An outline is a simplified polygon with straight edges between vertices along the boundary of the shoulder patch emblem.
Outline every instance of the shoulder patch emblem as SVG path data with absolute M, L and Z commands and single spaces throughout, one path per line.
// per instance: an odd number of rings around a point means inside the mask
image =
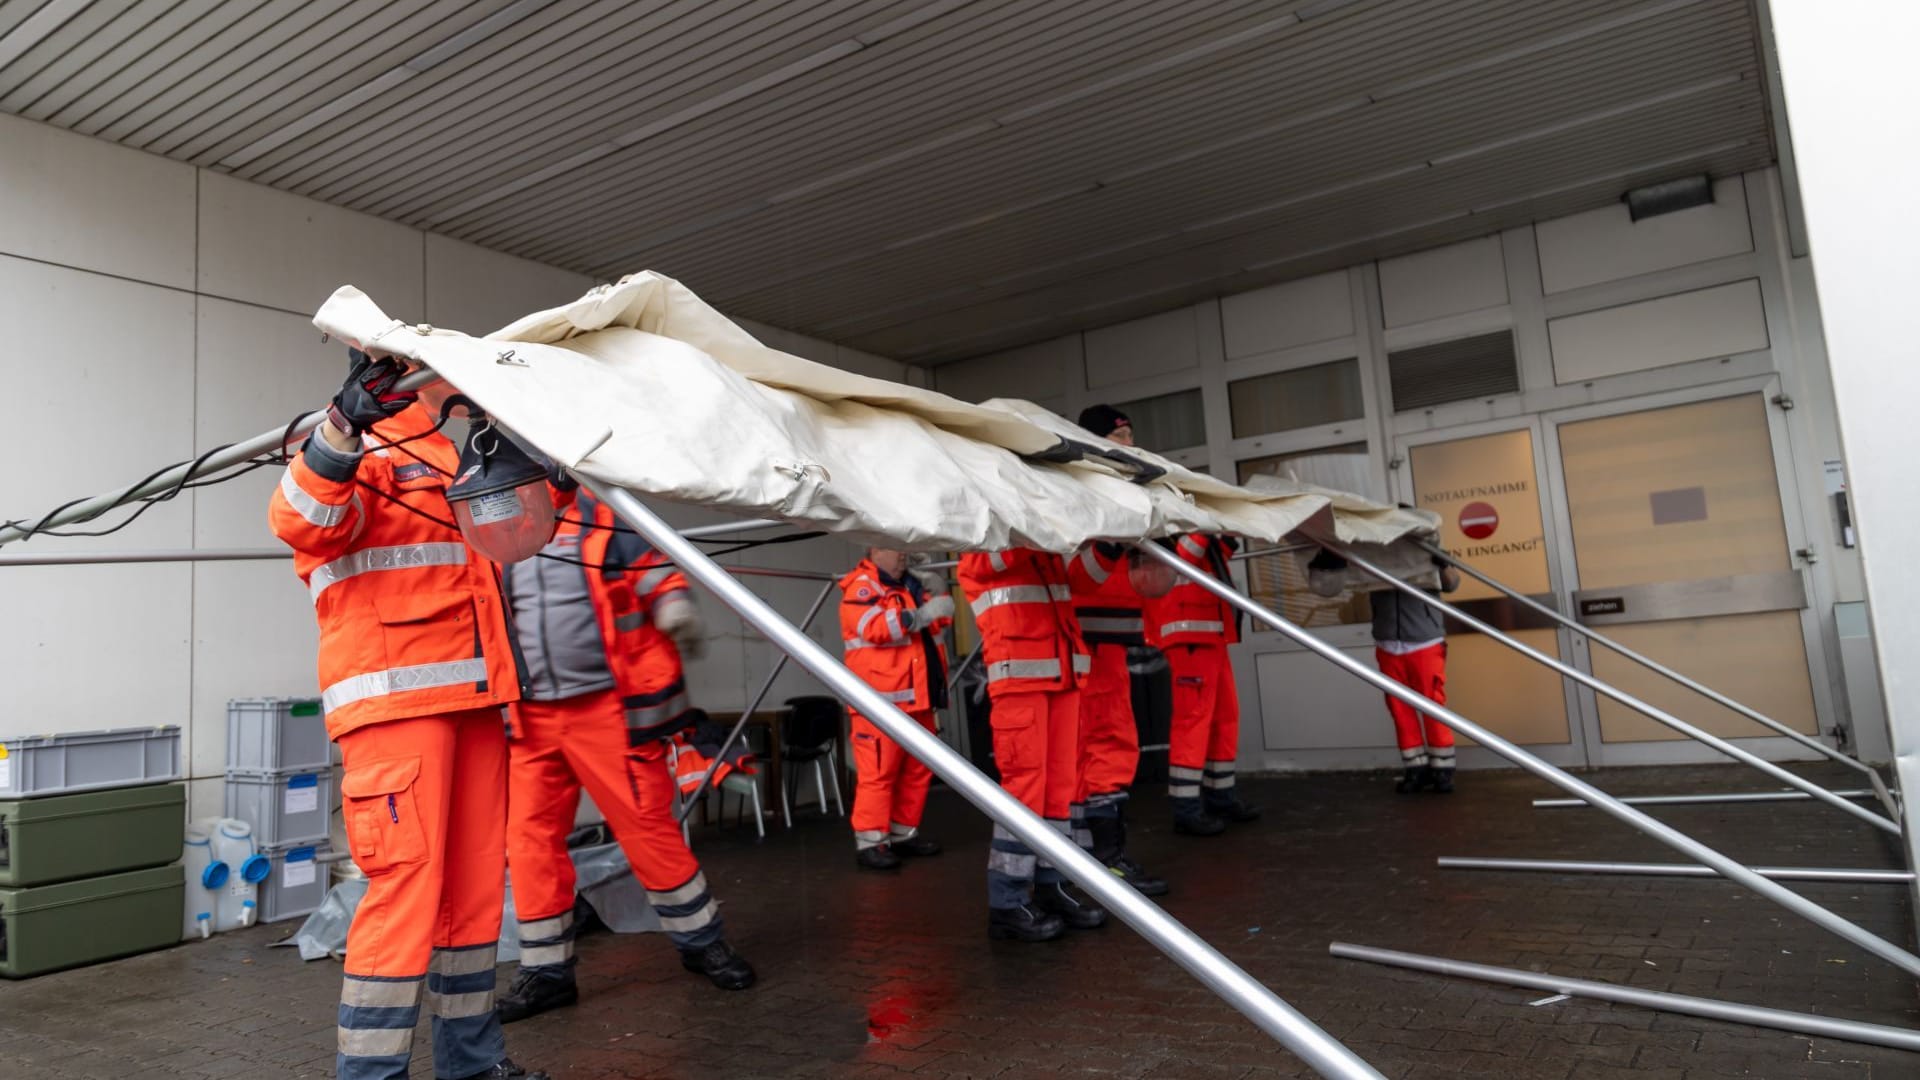
M 872 591 L 869 587 L 862 585 L 856 593 L 856 599 L 866 599 L 873 595 Z

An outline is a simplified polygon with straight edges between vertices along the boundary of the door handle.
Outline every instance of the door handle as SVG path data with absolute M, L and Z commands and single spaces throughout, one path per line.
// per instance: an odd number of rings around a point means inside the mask
M 1810 566 L 1818 563 L 1818 553 L 1814 545 L 1810 544 L 1794 550 L 1794 555 L 1806 565 Z

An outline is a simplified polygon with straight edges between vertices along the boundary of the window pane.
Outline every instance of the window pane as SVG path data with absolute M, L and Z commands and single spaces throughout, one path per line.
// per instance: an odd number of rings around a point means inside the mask
M 1310 591 L 1298 557 L 1290 553 L 1247 560 L 1247 578 L 1250 595 L 1258 602 L 1279 610 L 1285 617 L 1301 626 L 1328 626 L 1369 622 L 1371 614 L 1366 592 L 1350 590 L 1337 597 L 1322 597 Z M 1245 484 L 1255 476 L 1270 475 L 1355 492 L 1366 492 L 1372 487 L 1367 443 L 1357 442 L 1305 451 L 1242 460 L 1237 463 L 1238 482 Z
M 1510 330 L 1389 352 L 1391 394 L 1396 412 L 1403 412 L 1450 402 L 1495 397 L 1520 391 L 1513 336 Z
M 1365 414 L 1358 360 L 1349 359 L 1230 382 L 1229 392 L 1233 437 L 1240 438 L 1358 419 Z
M 1164 452 L 1203 446 L 1207 443 L 1202 393 L 1198 388 L 1118 404 L 1114 406 L 1130 418 L 1137 445 L 1145 449 Z

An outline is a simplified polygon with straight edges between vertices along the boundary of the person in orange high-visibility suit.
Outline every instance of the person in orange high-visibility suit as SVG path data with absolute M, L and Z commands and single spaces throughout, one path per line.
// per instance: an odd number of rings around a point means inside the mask
M 500 710 L 520 696 L 520 677 L 495 568 L 464 544 L 445 496 L 459 456 L 415 396 L 392 389 L 402 370 L 393 360 L 374 361 L 354 351 L 354 368 L 325 420 L 294 457 L 271 499 L 269 525 L 295 552 L 295 569 L 310 593 L 320 630 L 318 669 L 326 726 L 343 753 L 342 812 L 351 854 L 369 882 L 349 931 L 337 1031 L 336 1075 L 343 1080 L 406 1078 L 423 993 L 432 1013 L 434 1072 L 439 1078 L 528 1078 L 508 1057 L 494 1007 L 495 953 L 503 902 L 506 753 Z
M 1437 609 L 1388 587 L 1369 592 L 1377 666 L 1380 672 L 1438 704 L 1446 704 L 1446 662 L 1445 619 Z M 1431 790 L 1447 795 L 1455 791 L 1456 748 L 1453 732 L 1447 725 L 1388 694 L 1386 698 L 1405 772 L 1395 787 L 1402 794 Z M 1347 560 L 1323 548 L 1308 564 L 1309 587 L 1321 595 L 1331 597 L 1342 594 Z M 1461 585 L 1460 573 L 1438 555 L 1432 559 L 1440 589 L 1422 588 L 1429 595 L 1456 591 Z
M 1102 865 L 1146 895 L 1164 895 L 1169 885 L 1149 873 L 1126 854 L 1124 810 L 1141 755 L 1132 700 L 1132 677 L 1128 662 L 1128 648 L 1144 644 L 1142 598 L 1134 586 L 1129 572 L 1137 556 L 1121 544 L 1091 543 L 1083 547 L 1069 565 L 1077 619 L 1092 656 L 1091 669 L 1082 684 L 1080 710 L 1080 776 L 1074 809 L 1075 837 Z
M 950 623 L 954 605 L 949 594 L 929 595 L 927 586 L 907 569 L 907 553 L 893 549 L 869 548 L 865 559 L 840 580 L 840 618 L 846 666 L 927 730 L 937 730 L 936 710 L 947 706 L 946 660 L 940 635 Z M 850 721 L 857 780 L 851 824 L 855 835 L 857 866 L 872 870 L 898 869 L 902 856 L 931 856 L 940 852 L 939 844 L 918 834 L 932 772 L 887 736 L 872 721 L 855 710 Z
M 1091 665 L 1074 612 L 1066 565 L 1059 555 L 1023 548 L 997 552 L 962 554 L 957 573 L 983 641 L 981 659 L 990 698 L 994 759 L 1004 788 L 1065 836 L 1071 838 L 1070 813 L 1078 782 L 1080 687 Z M 1089 929 L 1104 924 L 1106 912 L 1070 889 L 1057 868 L 1043 860 L 1005 828 L 996 824 L 991 842 L 988 875 L 990 937 L 1038 942 L 1058 937 L 1067 925 Z
M 754 970 L 726 941 L 716 901 L 673 813 L 675 781 L 668 763 L 668 739 L 692 723 L 681 654 L 697 655 L 704 634 L 685 577 L 636 534 L 622 530 L 608 506 L 582 494 L 542 554 L 506 568 L 505 589 L 529 678 L 521 701 L 510 709 L 507 848 L 522 952 L 518 976 L 497 1004 L 501 1020 L 509 1023 L 578 1001 L 574 949 L 575 869 L 567 848 L 583 785 L 600 809 L 687 970 L 708 976 L 720 989 L 741 990 L 755 982 Z
M 1145 602 L 1147 640 L 1165 652 L 1173 680 L 1173 713 L 1169 743 L 1169 790 L 1176 831 L 1193 835 L 1216 835 L 1229 823 L 1258 819 L 1259 810 L 1240 801 L 1234 789 L 1239 734 L 1239 703 L 1228 647 L 1239 641 L 1239 612 L 1182 575 L 1165 595 Z M 1221 536 L 1187 534 L 1167 543 L 1181 559 L 1230 584 L 1227 560 L 1238 544 Z

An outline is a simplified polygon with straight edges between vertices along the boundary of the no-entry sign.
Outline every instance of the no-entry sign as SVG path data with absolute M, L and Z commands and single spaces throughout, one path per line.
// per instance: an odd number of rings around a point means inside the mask
M 1476 540 L 1486 539 L 1496 531 L 1499 523 L 1498 511 L 1490 504 L 1483 502 L 1471 502 L 1461 509 L 1458 520 L 1460 530 L 1466 537 Z

